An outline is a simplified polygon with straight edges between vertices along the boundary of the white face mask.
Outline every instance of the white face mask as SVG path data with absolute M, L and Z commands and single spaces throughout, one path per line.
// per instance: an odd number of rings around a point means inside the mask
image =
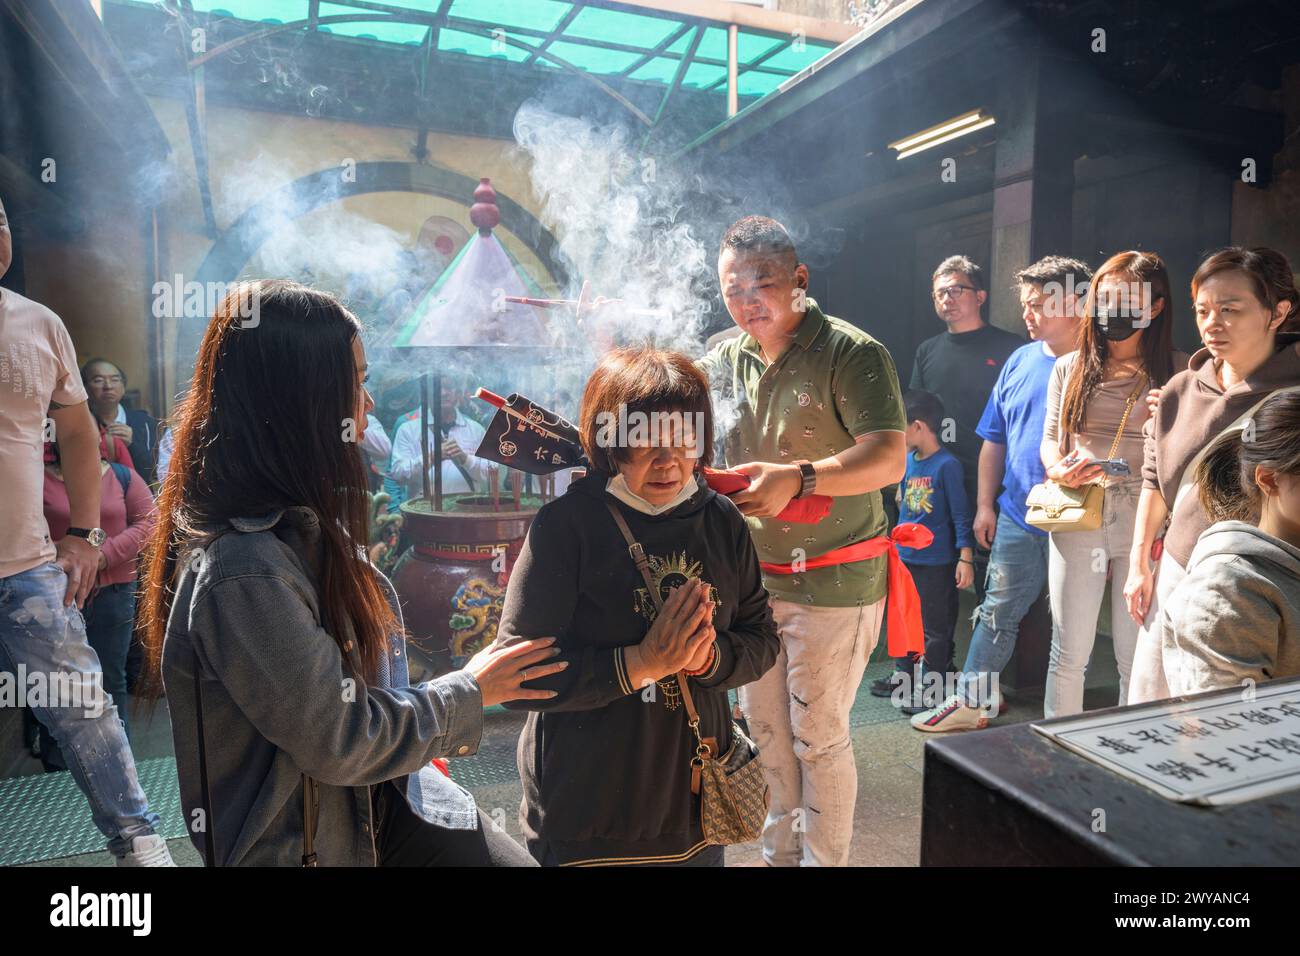
M 628 487 L 621 472 L 607 482 L 606 491 L 638 512 L 652 516 L 664 513 L 677 507 L 692 497 L 698 489 L 694 474 L 690 475 L 673 499 L 661 505 L 655 505 L 632 492 Z

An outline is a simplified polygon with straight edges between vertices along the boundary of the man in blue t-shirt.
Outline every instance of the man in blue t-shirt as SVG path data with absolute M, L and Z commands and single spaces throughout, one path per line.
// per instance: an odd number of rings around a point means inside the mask
M 1044 430 L 1049 380 L 1057 358 L 1074 350 L 1091 269 L 1079 260 L 1050 255 L 1017 273 L 1024 320 L 1033 341 L 1015 351 L 1003 366 L 976 431 L 984 441 L 980 454 L 978 503 L 974 527 L 975 541 L 991 550 L 985 598 L 977 611 L 976 623 L 957 692 L 936 707 L 913 716 L 912 726 L 925 732 L 942 732 L 980 728 L 998 713 L 997 677 L 1012 657 L 1021 621 L 1046 584 L 1049 535 L 1027 524 L 1025 501 L 1032 487 L 1046 478 L 1039 451 Z

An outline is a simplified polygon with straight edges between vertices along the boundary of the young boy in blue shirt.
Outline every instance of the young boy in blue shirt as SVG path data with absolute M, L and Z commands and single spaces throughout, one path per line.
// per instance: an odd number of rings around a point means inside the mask
M 958 590 L 971 587 L 974 579 L 972 518 L 960 463 L 938 439 L 944 432 L 944 408 L 940 397 L 930 392 L 912 388 L 904 394 L 907 422 L 905 438 L 908 454 L 906 472 L 898 492 L 899 524 L 909 522 L 923 525 L 935 535 L 932 545 L 923 549 L 899 548 L 899 554 L 913 577 L 921 602 L 925 652 L 922 660 L 914 654 L 896 661 L 892 698 L 907 715 L 918 713 L 946 697 L 949 678 L 956 670 L 953 660 L 955 626 L 958 612 Z

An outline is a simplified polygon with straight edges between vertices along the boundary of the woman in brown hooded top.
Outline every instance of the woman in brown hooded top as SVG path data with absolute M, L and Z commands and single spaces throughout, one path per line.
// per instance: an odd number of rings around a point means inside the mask
M 1172 377 L 1161 393 L 1158 407 L 1147 424 L 1143 476 L 1129 574 L 1123 592 L 1131 615 L 1142 624 L 1130 679 L 1129 705 L 1171 696 L 1163 671 L 1159 608 L 1184 576 L 1198 537 L 1211 523 L 1195 493 L 1178 494 L 1185 470 L 1226 427 L 1238 420 L 1276 389 L 1300 385 L 1300 330 L 1297 311 L 1300 298 L 1287 257 L 1271 249 L 1231 247 L 1212 254 L 1200 265 L 1191 283 L 1197 327 L 1205 347 L 1194 354 L 1187 370 Z M 1168 518 L 1157 565 L 1151 563 L 1152 546 Z

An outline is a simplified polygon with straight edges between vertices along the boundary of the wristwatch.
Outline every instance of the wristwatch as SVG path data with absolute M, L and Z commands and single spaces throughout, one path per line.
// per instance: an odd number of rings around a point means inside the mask
M 793 464 L 798 467 L 801 475 L 801 485 L 799 490 L 793 497 L 797 499 L 804 498 L 814 493 L 816 482 L 816 472 L 811 462 L 804 460 L 796 460 Z
M 107 535 L 102 529 L 97 527 L 89 529 L 70 527 L 67 532 L 67 535 L 84 538 L 94 548 L 100 548 L 106 539 Z

